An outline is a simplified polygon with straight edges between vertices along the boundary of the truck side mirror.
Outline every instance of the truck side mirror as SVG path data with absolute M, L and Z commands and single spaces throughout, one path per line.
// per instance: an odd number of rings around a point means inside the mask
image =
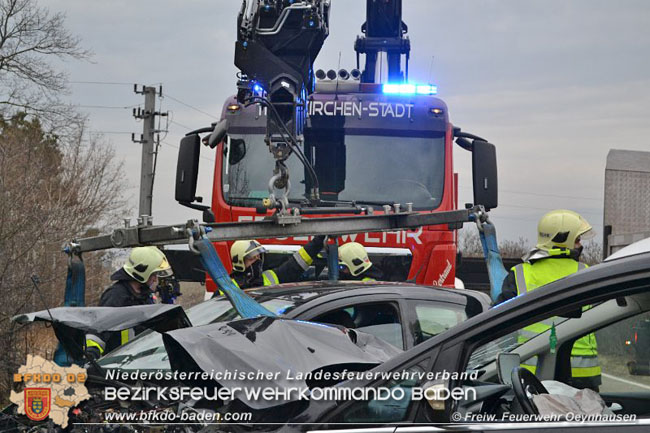
M 498 206 L 498 185 L 497 176 L 496 149 L 494 145 L 485 141 L 473 139 L 472 160 L 473 188 L 474 200 L 474 205 L 483 205 L 487 211 Z
M 198 134 L 193 134 L 183 138 L 180 143 L 177 165 L 175 192 L 175 199 L 180 203 L 185 205 L 190 204 L 195 201 L 198 174 L 200 150 L 200 138 Z

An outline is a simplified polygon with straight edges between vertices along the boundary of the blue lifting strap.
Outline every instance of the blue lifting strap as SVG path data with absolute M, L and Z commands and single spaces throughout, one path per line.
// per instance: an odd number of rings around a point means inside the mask
M 276 315 L 261 305 L 233 283 L 229 275 L 223 265 L 213 245 L 204 234 L 200 239 L 194 242 L 194 246 L 200 253 L 200 260 L 207 272 L 230 301 L 242 318 L 251 318 L 259 316 L 268 316 L 275 317 Z
M 81 254 L 77 255 L 71 252 L 68 264 L 68 269 L 65 288 L 64 302 L 64 306 L 69 307 L 81 307 L 85 306 L 85 286 L 86 282 L 85 273 L 85 267 Z M 71 360 L 62 345 L 59 343 L 54 355 L 54 361 L 58 366 L 67 367 L 72 365 Z
M 490 295 L 493 302 L 495 302 L 501 293 L 503 283 L 508 273 L 503 264 L 498 246 L 495 227 L 491 222 L 487 221 L 482 224 L 482 230 L 479 230 L 480 238 L 484 254 L 490 282 Z
M 338 248 L 338 243 L 327 245 L 327 251 L 328 279 L 331 281 L 339 281 L 339 271 Z

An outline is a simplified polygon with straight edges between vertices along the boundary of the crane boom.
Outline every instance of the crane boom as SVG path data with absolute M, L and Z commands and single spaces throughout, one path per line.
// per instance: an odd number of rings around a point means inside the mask
M 371 83 L 380 82 L 377 73 L 378 55 L 381 51 L 387 54 L 388 74 L 388 82 L 395 83 L 400 83 L 408 80 L 408 64 L 410 52 L 410 41 L 406 35 L 408 27 L 402 20 L 402 0 L 366 0 L 366 22 L 362 25 L 361 30 L 364 36 L 358 36 L 354 47 L 357 54 L 357 68 L 359 68 L 359 54 L 365 54 L 365 67 L 361 79 L 365 83 Z M 405 69 L 403 72 L 401 62 L 403 54 L 405 58 Z

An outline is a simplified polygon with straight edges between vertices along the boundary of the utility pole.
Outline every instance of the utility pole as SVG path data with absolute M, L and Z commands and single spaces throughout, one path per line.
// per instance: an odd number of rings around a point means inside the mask
M 131 134 L 133 142 L 142 144 L 141 173 L 138 216 L 152 216 L 152 203 L 153 185 L 155 173 L 155 158 L 157 151 L 155 144 L 154 134 L 158 132 L 155 127 L 156 116 L 165 116 L 168 114 L 155 111 L 155 101 L 156 95 L 162 96 L 162 85 L 157 92 L 156 87 L 142 86 L 142 90 L 138 90 L 138 85 L 136 84 L 133 91 L 137 94 L 143 94 L 145 98 L 144 106 L 144 110 L 139 108 L 133 110 L 133 116 L 137 119 L 143 120 L 143 132 L 139 140 L 135 138 L 135 134 Z

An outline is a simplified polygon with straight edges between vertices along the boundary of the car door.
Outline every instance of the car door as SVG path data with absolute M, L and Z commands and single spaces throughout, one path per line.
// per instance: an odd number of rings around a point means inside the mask
M 598 344 L 598 358 L 601 371 L 601 383 L 599 387 L 599 392 L 608 405 L 615 408 L 615 413 L 626 414 L 636 414 L 642 416 L 650 416 L 650 346 L 650 326 L 650 313 L 643 313 L 610 325 L 598 330 L 595 334 Z
M 405 301 L 394 294 L 371 294 L 369 295 L 360 295 L 323 302 L 300 314 L 299 319 L 339 325 L 371 334 L 399 348 L 404 350 L 412 345 L 412 339 L 408 334 L 404 324 L 409 323 L 409 318 L 405 316 L 407 309 Z
M 496 372 L 486 380 L 498 354 L 533 345 L 536 338 L 544 343 L 547 351 L 557 356 L 548 357 L 549 366 L 541 356 L 538 373 L 545 378 L 562 381 L 572 370 L 569 360 L 573 343 L 587 333 L 600 332 L 610 325 L 637 314 L 650 312 L 650 273 L 645 262 L 639 260 L 619 266 L 607 266 L 562 280 L 478 316 L 386 363 L 382 368 L 392 372 L 422 368 L 435 375 L 446 372 L 453 376 L 448 380 L 434 385 L 449 389 L 480 388 L 473 398 L 447 399 L 437 409 L 423 400 L 400 406 L 400 416 L 392 416 L 391 423 L 441 423 L 458 422 L 472 425 L 472 430 L 482 431 L 480 424 L 489 420 L 473 419 L 471 414 L 493 413 L 494 408 L 504 408 L 506 413 L 511 413 L 510 401 L 514 398 L 511 387 L 496 380 Z M 624 420 L 594 425 L 561 422 L 517 424 L 492 424 L 485 430 L 494 431 L 533 430 L 609 432 L 647 431 L 649 423 L 646 419 L 637 419 L 637 423 L 630 423 Z M 379 424 L 386 422 L 372 402 L 343 402 L 337 409 L 323 418 L 324 423 L 346 422 L 347 413 L 355 411 L 359 414 L 352 422 L 364 421 Z M 632 397 L 628 393 L 603 390 L 602 396 L 607 403 L 618 402 L 622 407 L 618 412 L 645 416 L 650 405 L 643 388 Z M 520 330 L 531 324 L 556 316 L 557 336 L 550 330 L 523 343 L 517 339 Z M 381 387 L 408 386 L 390 380 L 365 383 L 364 386 Z M 433 358 L 429 367 L 416 364 L 417 359 L 428 354 Z M 610 365 L 625 367 L 626 359 L 611 360 Z M 425 388 L 432 385 L 420 380 L 415 386 Z M 582 310 L 587 305 L 608 307 Z M 603 356 L 610 351 L 603 343 L 602 350 Z M 602 316 L 603 312 L 615 312 L 613 316 Z M 535 351 L 522 355 L 544 355 Z M 610 337 L 605 335 L 601 338 L 604 344 Z M 631 331 L 635 326 L 623 327 Z M 492 422 L 503 422 L 500 417 Z M 478 380 L 471 379 L 474 373 Z M 646 318 L 634 317 L 638 321 Z M 464 373 L 470 380 L 463 379 Z

